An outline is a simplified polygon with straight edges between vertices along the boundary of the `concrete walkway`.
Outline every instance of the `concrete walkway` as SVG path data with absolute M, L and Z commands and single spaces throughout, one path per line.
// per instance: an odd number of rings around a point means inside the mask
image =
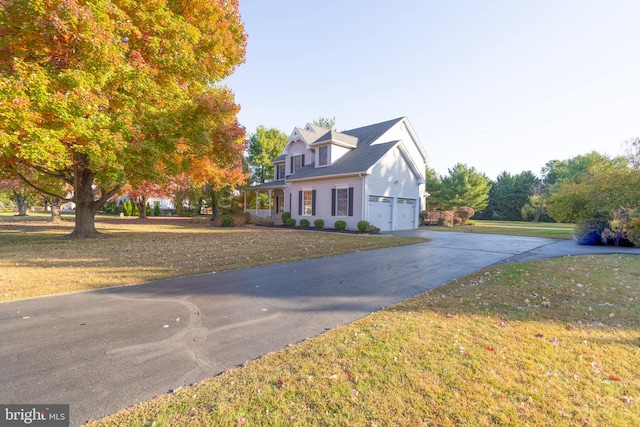
M 81 425 L 91 418 L 98 418 L 185 385 L 200 381 L 250 360 L 355 320 L 389 305 L 411 297 L 492 264 L 568 255 L 621 252 L 640 255 L 640 249 L 582 247 L 570 241 L 464 233 L 420 231 L 405 233 L 427 237 L 432 241 L 415 245 L 349 254 L 342 256 L 148 283 L 134 286 L 31 299 L 0 304 L 0 403 L 70 403 L 71 426 Z

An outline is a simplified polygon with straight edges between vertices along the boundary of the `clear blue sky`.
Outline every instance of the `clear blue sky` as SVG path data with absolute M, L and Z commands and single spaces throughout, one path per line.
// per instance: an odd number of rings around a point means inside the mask
M 494 180 L 503 170 L 514 174 L 529 170 L 537 174 L 549 159 L 566 159 L 595 150 L 608 155 L 623 154 L 623 141 L 640 135 L 640 0 L 547 0 L 525 1 L 501 0 L 384 0 L 273 1 L 240 0 L 240 9 L 248 36 L 246 62 L 224 83 L 233 90 L 242 109 L 238 117 L 250 134 L 260 125 L 277 128 L 289 135 L 293 129 L 321 117 L 336 118 L 336 130 L 350 129 L 407 115 L 430 158 L 430 165 L 443 176 L 457 161 L 472 166 Z

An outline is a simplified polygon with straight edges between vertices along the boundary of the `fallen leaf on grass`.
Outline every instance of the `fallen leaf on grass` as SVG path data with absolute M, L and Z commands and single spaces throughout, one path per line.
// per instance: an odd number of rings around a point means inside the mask
M 616 381 L 622 381 L 622 379 L 618 376 L 614 374 L 609 374 L 608 378 L 611 380 Z
M 539 338 L 543 338 L 544 336 L 544 335 L 539 333 L 534 335 L 536 336 L 534 337 Z
M 494 350 L 494 348 L 490 346 L 487 346 L 487 350 L 493 352 Z

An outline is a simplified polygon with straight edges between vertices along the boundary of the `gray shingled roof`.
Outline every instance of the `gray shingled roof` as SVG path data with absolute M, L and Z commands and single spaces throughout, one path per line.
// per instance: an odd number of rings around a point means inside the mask
M 314 142 L 313 145 L 321 144 L 327 142 L 335 142 L 348 147 L 354 148 L 357 146 L 358 138 L 347 134 L 343 132 L 329 131 Z
M 393 126 L 403 119 L 403 117 L 392 120 L 359 128 L 340 132 L 354 137 L 358 138 L 357 147 L 349 152 L 329 166 L 316 168 L 314 164 L 306 165 L 294 174 L 287 177 L 287 181 L 325 176 L 338 175 L 353 173 L 365 172 L 385 155 L 399 141 L 392 141 L 371 145 L 375 141 Z

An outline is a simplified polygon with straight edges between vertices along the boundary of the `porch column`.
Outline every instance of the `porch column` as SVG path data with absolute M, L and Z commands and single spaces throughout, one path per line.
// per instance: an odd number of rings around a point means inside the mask
M 255 216 L 258 217 L 258 213 L 259 203 L 258 198 L 259 192 L 257 189 L 255 192 L 256 197 L 255 204 Z
M 272 216 L 272 191 L 270 188 L 269 193 L 269 218 L 273 217 Z

